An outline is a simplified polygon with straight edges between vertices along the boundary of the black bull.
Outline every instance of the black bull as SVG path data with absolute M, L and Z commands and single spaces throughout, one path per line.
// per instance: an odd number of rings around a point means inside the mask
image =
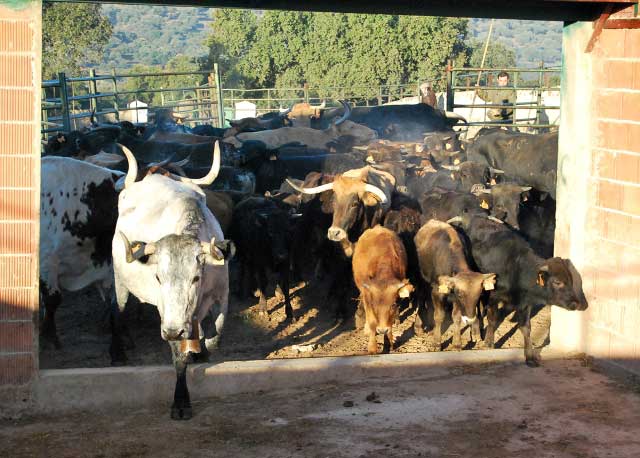
M 353 122 L 365 125 L 377 132 L 379 138 L 397 141 L 421 141 L 427 132 L 450 131 L 453 125 L 462 118 L 442 111 L 425 104 L 420 103 L 408 105 L 388 105 L 373 107 L 354 107 L 349 118 Z M 343 108 L 322 111 L 320 118 L 312 122 L 311 126 L 315 128 L 326 129 L 335 119 L 343 114 Z

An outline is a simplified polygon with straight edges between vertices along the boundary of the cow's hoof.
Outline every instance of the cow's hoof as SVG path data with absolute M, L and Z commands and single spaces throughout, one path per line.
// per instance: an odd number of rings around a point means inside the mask
M 484 343 L 484 348 L 489 349 L 493 349 L 494 347 L 494 342 L 492 341 L 487 341 L 485 338 Z
M 540 366 L 540 363 L 535 359 L 527 359 L 526 361 L 526 365 L 529 367 L 535 368 Z
M 176 420 L 190 420 L 192 417 L 192 409 L 190 406 L 184 407 L 180 407 L 172 406 L 171 411 L 171 419 Z
M 459 344 L 454 344 L 453 347 L 452 347 L 454 351 L 461 351 L 462 349 L 461 345 Z
M 424 329 L 421 325 L 414 325 L 414 333 L 419 336 L 424 336 L 426 333 Z
M 111 361 L 111 365 L 114 366 L 122 366 L 126 365 L 127 361 L 126 353 L 120 348 L 121 349 L 113 349 L 113 347 L 110 351 Z

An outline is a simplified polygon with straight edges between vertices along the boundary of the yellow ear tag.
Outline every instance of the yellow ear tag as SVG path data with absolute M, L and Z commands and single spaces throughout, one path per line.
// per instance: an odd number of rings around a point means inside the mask
M 481 208 L 485 209 L 489 209 L 489 205 L 487 201 L 483 200 L 482 200 L 480 205 L 481 207 Z
M 446 285 L 440 284 L 438 287 L 438 292 L 442 294 L 448 294 L 449 292 L 449 287 Z
M 497 183 L 495 179 L 496 178 L 491 178 L 490 183 L 492 185 L 496 185 Z
M 538 273 L 537 279 L 536 283 L 540 286 L 544 286 L 545 284 L 545 282 L 542 274 L 540 273 Z
M 461 162 L 460 159 L 456 158 L 456 160 L 455 158 L 453 162 L 454 164 L 455 165 L 461 164 L 459 163 Z
M 277 156 L 273 154 L 271 156 L 270 154 L 269 160 L 271 161 L 275 161 L 277 160 Z

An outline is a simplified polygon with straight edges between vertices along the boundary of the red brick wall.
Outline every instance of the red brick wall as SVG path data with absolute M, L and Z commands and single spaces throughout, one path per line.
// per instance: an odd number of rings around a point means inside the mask
M 36 315 L 38 302 L 38 268 L 39 172 L 40 166 L 39 127 L 40 119 L 39 106 L 41 51 L 41 1 L 16 2 L 20 5 L 13 7 L 0 3 L 0 139 L 0 243 L 0 385 L 19 385 L 30 381 L 36 375 L 37 361 Z
M 585 290 L 589 297 L 587 352 L 603 358 L 611 359 L 630 369 L 640 371 L 640 227 L 640 30 L 636 29 L 603 30 L 592 54 L 593 99 L 591 164 L 589 182 L 594 191 L 595 198 L 588 203 L 587 218 L 588 239 L 586 257 L 589 268 L 589 278 L 585 279 Z

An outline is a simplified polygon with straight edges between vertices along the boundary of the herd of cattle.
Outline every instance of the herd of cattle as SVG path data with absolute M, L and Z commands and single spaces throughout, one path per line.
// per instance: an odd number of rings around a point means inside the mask
M 106 301 L 111 288 L 112 364 L 125 363 L 124 340 L 128 333 L 121 316 L 130 295 L 159 308 L 162 338 L 171 346 L 177 378 L 171 417 L 177 420 L 192 417 L 185 373 L 190 353 L 201 358 L 217 346 L 229 308 L 229 261 L 236 253 L 239 294 L 255 290 L 261 312 L 265 313 L 269 273 L 276 274 L 288 321 L 297 319 L 288 294 L 291 277 L 309 282 L 328 277 L 337 319 L 355 317 L 356 325 L 369 335 L 368 352 L 379 352 L 376 336 L 380 334 L 393 349 L 393 324 L 399 319 L 398 304 L 410 298 L 416 307 L 414 330 L 423 334 L 425 311 L 433 307 L 433 336 L 439 343 L 446 310 L 451 310 L 455 349 L 461 349 L 461 327 L 466 324 L 491 349 L 497 324 L 511 310 L 524 337 L 526 364 L 538 365 L 530 337 L 531 308 L 545 303 L 576 311 L 588 308 L 578 273 L 569 259 L 553 257 L 557 147 L 557 133 L 532 135 L 497 129 L 482 129 L 472 141 L 461 140 L 453 127 L 461 118 L 423 104 L 363 108 L 344 105 L 339 109 L 317 110 L 300 103 L 288 111 L 232 122 L 229 130 L 200 125 L 190 130 L 169 112 L 159 111 L 150 125 L 92 123 L 87 129 L 52 136 L 43 148 L 41 200 L 41 299 L 45 313 L 41 328 L 42 339 L 59 347 L 54 316 L 64 292 L 96 285 Z M 352 307 L 350 290 L 356 285 L 360 300 Z

